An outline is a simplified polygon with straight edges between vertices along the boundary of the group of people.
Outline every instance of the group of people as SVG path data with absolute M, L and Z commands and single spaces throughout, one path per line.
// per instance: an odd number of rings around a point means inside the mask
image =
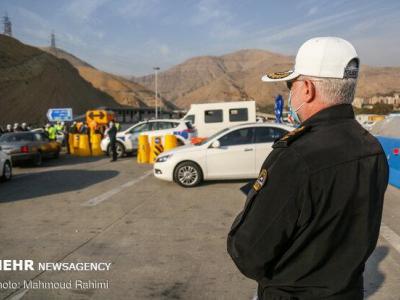
M 44 128 L 44 131 L 48 136 L 50 140 L 55 141 L 57 140 L 57 134 L 60 133 L 65 136 L 66 130 L 66 126 L 64 122 L 57 121 L 55 124 L 47 123 Z M 65 142 L 65 138 L 63 138 L 62 143 L 63 145 Z
M 69 128 L 68 132 L 72 134 L 101 134 L 103 137 L 107 129 L 107 125 L 100 125 L 95 122 L 88 123 L 84 122 L 78 122 L 74 121 L 69 127 Z M 121 128 L 121 125 L 117 122 L 116 121 L 112 121 L 115 125 L 118 132 Z
M 0 126 L 0 134 L 4 133 L 17 132 L 29 131 L 30 129 L 30 127 L 27 123 L 23 122 L 22 124 L 16 123 L 13 124 L 15 125 L 7 124 L 5 130 L 4 128 Z
M 101 125 L 94 122 L 87 123 L 83 122 L 78 122 L 74 121 L 69 127 L 65 135 L 65 139 L 68 140 L 68 134 L 88 134 L 90 140 L 92 134 L 100 134 L 102 138 L 107 135 L 110 139 L 110 148 L 113 162 L 117 160 L 116 140 L 117 132 L 121 130 L 121 124 L 115 121 L 116 120 L 111 120 L 108 125 L 101 124 Z M 69 153 L 69 147 L 67 147 L 68 151 Z

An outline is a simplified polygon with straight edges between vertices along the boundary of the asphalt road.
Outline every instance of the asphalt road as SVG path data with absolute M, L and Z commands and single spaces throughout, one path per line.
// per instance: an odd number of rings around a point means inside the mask
M 235 267 L 226 252 L 226 236 L 233 219 L 241 209 L 245 200 L 238 188 L 244 183 L 237 181 L 208 183 L 198 188 L 184 189 L 175 184 L 159 181 L 152 176 L 150 165 L 138 165 L 134 158 L 127 158 L 111 164 L 106 158 L 74 158 L 62 156 L 59 160 L 47 161 L 41 168 L 19 167 L 15 169 L 15 176 L 11 182 L 0 185 L 0 234 L 1 240 L 0 255 L 2 259 L 30 259 L 36 262 L 103 262 L 112 263 L 110 271 L 0 271 L 0 282 L 22 282 L 31 280 L 35 282 L 74 282 L 78 280 L 108 284 L 108 288 L 68 289 L 27 289 L 22 286 L 16 289 L 0 289 L 0 299 L 238 299 L 251 299 L 256 287 L 255 283 L 242 276 Z M 366 268 L 365 279 L 366 298 L 371 299 L 400 299 L 400 191 L 390 186 L 387 192 L 380 241 Z

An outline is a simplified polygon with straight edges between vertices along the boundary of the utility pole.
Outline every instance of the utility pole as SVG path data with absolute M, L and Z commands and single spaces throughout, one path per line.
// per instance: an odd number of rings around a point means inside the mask
M 56 49 L 56 41 L 54 31 L 52 31 L 51 36 L 51 47 L 52 49 Z
M 158 67 L 153 67 L 153 69 L 155 72 L 155 119 L 158 119 L 158 84 L 157 79 L 158 71 L 161 69 Z
M 7 12 L 6 11 L 4 18 L 3 16 L 4 31 L 4 35 L 6 35 L 12 37 L 12 24 L 8 16 Z

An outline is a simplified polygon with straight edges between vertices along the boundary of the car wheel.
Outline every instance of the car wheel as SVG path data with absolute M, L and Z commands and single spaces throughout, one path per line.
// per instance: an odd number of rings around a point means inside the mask
M 39 166 L 43 165 L 42 164 L 42 156 L 41 152 L 38 152 L 35 157 L 33 161 L 33 165 L 38 167 Z
M 117 142 L 116 143 L 116 147 L 117 157 L 119 158 L 123 157 L 125 153 L 125 149 L 123 145 L 121 143 Z M 108 146 L 108 152 L 107 150 L 108 156 L 112 156 L 111 145 Z
M 125 153 L 125 149 L 123 145 L 121 143 L 117 142 L 116 145 L 116 150 L 118 159 L 119 158 L 123 157 Z
M 3 173 L 1 179 L 3 181 L 7 181 L 11 180 L 12 176 L 12 167 L 10 162 L 8 161 L 6 161 L 3 168 Z
M 202 170 L 201 169 L 196 163 L 188 161 L 180 163 L 175 169 L 174 172 L 174 181 L 178 183 L 180 185 L 184 187 L 194 187 L 198 185 L 202 182 L 203 178 Z

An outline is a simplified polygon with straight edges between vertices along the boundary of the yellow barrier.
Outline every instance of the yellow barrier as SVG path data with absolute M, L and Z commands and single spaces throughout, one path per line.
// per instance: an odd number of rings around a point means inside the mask
M 81 135 L 77 134 L 73 134 L 73 148 L 77 148 L 75 149 L 79 148 L 79 136 Z
M 166 136 L 165 134 L 164 151 L 168 151 L 177 147 L 177 137 L 175 135 L 171 134 L 167 134 Z
M 78 155 L 81 156 L 90 156 L 91 154 L 89 142 L 89 138 L 88 135 L 84 134 L 80 134 L 79 137 L 79 148 Z
M 91 135 L 91 151 L 93 156 L 99 156 L 103 155 L 103 151 L 102 151 L 100 146 L 101 140 L 101 135 L 99 134 L 95 134 Z
M 148 163 L 149 161 L 150 148 L 147 135 L 140 135 L 138 138 L 138 142 L 137 161 L 139 163 Z
M 69 152 L 72 156 L 75 152 L 74 145 L 74 134 L 71 134 L 71 132 L 68 136 L 68 142 Z
M 158 155 L 163 152 L 163 147 L 161 143 L 161 137 L 152 137 L 151 141 L 150 150 L 150 157 L 149 161 L 150 163 L 154 163 Z

